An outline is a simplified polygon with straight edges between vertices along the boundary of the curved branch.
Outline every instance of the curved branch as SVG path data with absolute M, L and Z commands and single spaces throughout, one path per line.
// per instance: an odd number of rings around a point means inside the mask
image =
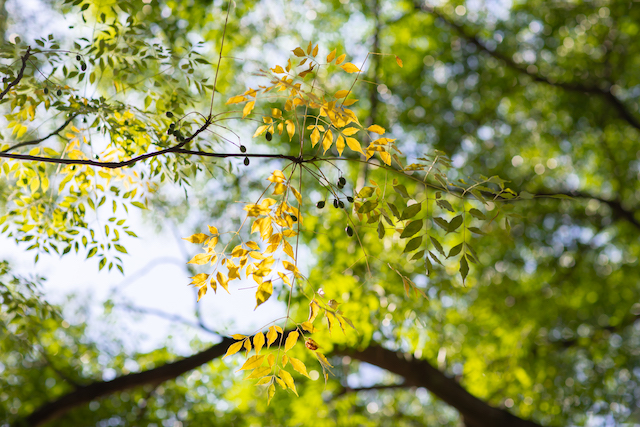
M 631 112 L 624 103 L 609 90 L 605 90 L 595 86 L 590 86 L 567 82 L 558 82 L 552 81 L 536 72 L 530 72 L 527 68 L 520 65 L 515 62 L 510 58 L 493 49 L 491 49 L 485 44 L 475 35 L 468 33 L 464 26 L 450 19 L 433 7 L 424 3 L 420 4 L 416 1 L 414 4 L 414 9 L 430 13 L 441 19 L 468 42 L 476 45 L 478 49 L 503 62 L 510 68 L 520 73 L 528 75 L 535 81 L 562 88 L 569 91 L 598 95 L 602 97 L 612 105 L 626 122 L 636 129 L 640 130 L 640 122 Z
M 2 100 L 12 87 L 16 86 L 20 82 L 23 77 L 27 62 L 31 55 L 30 48 L 32 47 L 28 46 L 25 54 L 21 57 L 22 63 L 21 67 L 18 74 L 14 80 L 10 82 L 4 90 L 0 94 L 0 100 Z
M 57 129 L 46 136 L 38 139 L 28 141 L 24 141 L 16 144 L 0 152 L 1 153 L 7 153 L 12 150 L 25 146 L 36 145 L 42 142 L 55 135 L 57 135 L 77 117 L 81 113 L 74 113 L 59 127 Z
M 373 344 L 363 349 L 356 349 L 350 348 L 338 350 L 335 354 L 346 355 L 364 362 L 380 367 L 405 378 L 405 385 L 410 386 L 425 387 L 436 396 L 459 411 L 467 426 L 482 427 L 540 427 L 540 425 L 532 421 L 522 419 L 502 409 L 496 408 L 472 395 L 454 379 L 448 377 L 442 372 L 431 365 L 428 361 L 404 357 L 402 353 L 392 351 L 377 345 Z

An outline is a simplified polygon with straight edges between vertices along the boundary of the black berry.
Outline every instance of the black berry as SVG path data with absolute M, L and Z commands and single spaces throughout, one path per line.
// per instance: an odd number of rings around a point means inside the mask
M 81 56 L 79 55 L 77 55 L 76 58 L 77 61 L 80 61 L 81 60 Z
M 58 95 L 56 96 L 61 96 L 62 94 L 62 90 L 58 89 L 56 93 Z
M 347 196 L 347 199 L 349 203 L 353 203 L 354 201 L 353 197 L 349 196 Z
M 241 152 L 244 153 L 247 151 L 246 147 L 244 145 L 240 145 L 240 147 L 239 147 Z
M 340 177 L 338 181 L 338 184 L 343 186 L 346 185 L 346 179 L 344 177 Z
M 83 62 L 81 65 L 81 69 L 82 71 L 86 71 L 87 67 L 86 63 Z
M 171 118 L 175 115 L 170 111 L 168 111 L 164 114 L 166 114 L 166 117 Z
M 44 88 L 44 94 L 47 95 L 49 94 L 49 90 L 48 88 Z
M 333 203 L 334 208 L 338 208 L 339 207 L 339 203 L 337 199 L 335 199 L 334 198 Z
M 346 232 L 349 237 L 352 237 L 354 233 L 354 232 L 351 226 L 347 226 L 345 229 Z
M 316 206 L 317 206 L 318 209 L 320 209 L 324 208 L 325 204 L 325 201 L 319 201 Z
M 290 215 L 291 218 L 293 222 L 297 222 L 298 219 L 297 216 L 293 215 Z
M 338 203 L 340 208 L 343 209 L 345 205 L 343 201 L 339 201 Z
M 244 165 L 247 166 L 250 164 L 250 161 L 248 157 L 245 157 L 244 161 Z
M 271 141 L 272 139 L 272 134 L 270 132 L 266 132 L 266 133 L 265 137 L 267 141 Z

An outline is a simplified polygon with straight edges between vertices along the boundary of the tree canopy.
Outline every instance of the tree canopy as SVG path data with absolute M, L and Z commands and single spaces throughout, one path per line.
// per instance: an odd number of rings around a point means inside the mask
M 66 304 L 52 304 L 42 291 L 41 278 L 3 261 L 0 265 L 0 425 L 379 425 L 520 426 L 607 425 L 638 422 L 640 314 L 639 219 L 639 52 L 640 8 L 632 1 L 515 2 L 310 1 L 302 3 L 136 0 L 119 2 L 66 0 L 39 4 L 43 11 L 31 18 L 9 1 L 1 14 L 0 85 L 0 232 L 33 261 L 79 254 L 98 271 L 131 276 L 125 265 L 128 244 L 144 237 L 134 218 L 139 213 L 158 228 L 167 219 L 186 231 L 185 279 L 199 302 L 226 293 L 251 293 L 256 304 L 233 309 L 259 312 L 266 301 L 278 300 L 281 314 L 254 330 L 231 330 L 209 322 L 199 309 L 187 320 L 182 313 L 149 313 L 208 332 L 212 340 L 193 339 L 190 356 L 178 356 L 170 338 L 154 351 L 132 351 L 121 341 L 121 320 L 108 300 L 101 319 L 83 315 L 82 301 L 72 296 Z M 88 320 L 108 323 L 101 337 L 90 334 Z M 51 31 L 43 23 L 43 16 L 66 24 Z

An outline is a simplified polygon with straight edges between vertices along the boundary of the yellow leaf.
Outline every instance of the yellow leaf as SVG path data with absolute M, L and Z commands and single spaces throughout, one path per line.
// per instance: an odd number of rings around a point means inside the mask
M 333 135 L 331 130 L 327 130 L 324 135 L 322 143 L 324 151 L 324 154 L 330 148 L 333 142 Z
M 308 321 L 313 322 L 319 313 L 320 311 L 320 307 L 318 303 L 317 303 L 314 298 L 309 304 L 310 308 L 310 313 Z
M 249 370 L 257 368 L 261 365 L 265 357 L 265 355 L 254 355 L 248 359 L 238 371 L 247 370 Z
M 250 375 L 245 378 L 245 380 L 256 378 L 260 378 L 264 376 L 270 372 L 271 371 L 271 367 L 263 366 L 265 367 L 260 367 L 254 370 Z
M 310 378 L 310 377 L 307 372 L 306 367 L 303 362 L 295 358 L 291 357 L 290 362 L 294 370 L 307 377 Z
M 205 295 L 207 291 L 207 288 L 206 283 L 205 285 L 199 288 L 198 291 L 198 296 L 197 301 L 198 301 Z
M 270 367 L 273 367 L 275 363 L 275 356 L 272 352 L 271 354 L 269 354 L 267 358 L 267 362 Z
M 202 243 L 209 237 L 205 234 L 201 233 L 197 233 L 187 238 L 183 238 L 183 240 L 186 240 L 192 243 L 196 243 L 197 244 Z
M 246 242 L 246 246 L 250 248 L 251 249 L 256 250 L 260 250 L 259 245 L 255 242 L 251 241 L 247 241 L 249 242 Z
M 341 68 L 348 73 L 350 73 L 359 72 L 360 70 L 354 64 L 350 63 L 347 63 L 343 65 L 342 64 Z
M 271 326 L 268 331 L 266 336 L 267 340 L 267 348 L 269 348 L 272 343 L 277 339 L 278 335 L 278 334 L 274 326 Z
M 310 41 L 308 46 L 307 49 L 307 54 L 310 54 L 312 49 L 312 45 L 313 46 L 311 41 Z
M 314 147 L 318 144 L 320 137 L 320 133 L 318 129 L 318 127 L 315 127 L 310 137 L 312 143 L 312 147 Z
M 336 143 L 336 148 L 340 156 L 341 155 L 344 150 L 345 146 L 345 141 L 343 136 L 339 134 Z
M 336 49 L 335 49 L 327 56 L 326 61 L 327 59 L 327 63 L 331 63 L 336 56 Z
M 345 59 L 346 58 L 346 54 L 343 54 L 339 56 L 336 60 L 336 65 L 338 65 L 342 63 Z
M 285 71 L 280 65 L 277 65 L 273 68 L 271 68 L 271 72 L 272 71 L 277 74 L 281 74 L 286 72 Z
M 283 354 L 282 359 L 282 367 L 286 367 L 287 364 L 289 360 L 289 357 L 285 354 Z
M 352 105 L 358 101 L 358 99 L 347 99 L 349 100 L 344 100 L 343 104 L 344 106 L 348 106 Z
M 294 347 L 297 341 L 299 334 L 297 331 L 294 331 L 290 332 L 286 340 L 285 345 L 285 352 L 289 350 Z
M 341 133 L 346 136 L 351 136 L 358 132 L 360 130 L 358 129 L 353 127 L 349 127 L 342 130 Z
M 216 279 L 212 276 L 210 280 L 210 285 L 214 292 L 217 292 L 217 284 Z
M 190 264 L 203 265 L 207 263 L 208 263 L 212 256 L 204 253 L 201 253 L 196 255 L 186 264 Z
M 251 340 L 248 339 L 244 341 L 244 347 L 246 351 L 248 357 L 248 354 L 250 351 L 252 347 Z
M 301 194 L 298 191 L 298 190 L 293 187 L 290 187 L 290 189 L 292 192 L 294 196 L 297 200 L 300 205 L 302 202 Z
M 291 244 L 289 244 L 289 242 L 285 240 L 283 249 L 285 253 L 291 257 L 293 259 L 295 259 L 295 257 Z
M 263 125 L 259 127 L 258 127 L 255 132 L 253 136 L 253 138 L 254 138 L 260 135 L 266 131 L 271 125 Z
M 348 95 L 350 91 L 346 90 L 338 90 L 340 91 L 336 92 L 334 96 L 339 99 L 344 98 Z
M 228 287 L 228 283 L 229 279 L 226 277 L 224 273 L 220 272 L 218 272 L 216 276 L 218 283 L 229 293 Z
M 255 350 L 256 354 L 259 354 L 260 351 L 264 345 L 265 341 L 265 337 L 263 333 L 259 332 L 253 339 L 253 343 Z
M 385 129 L 378 125 L 372 125 L 367 128 L 368 132 L 369 131 L 382 135 L 385 133 Z
M 363 154 L 364 156 L 364 153 L 358 140 L 354 138 L 348 137 L 347 136 L 346 141 L 346 142 L 348 146 L 351 150 L 359 152 Z
M 290 373 L 282 369 L 280 371 L 280 377 L 289 388 L 297 395 L 298 395 L 296 390 L 295 385 L 293 378 Z
M 272 294 L 273 290 L 272 282 L 270 280 L 264 282 L 259 285 L 256 294 L 256 299 L 257 303 L 256 308 L 268 300 Z
M 317 56 L 318 52 L 318 45 L 316 45 L 313 50 L 312 52 L 312 56 L 315 57 Z
M 238 352 L 242 348 L 243 342 L 244 341 L 239 341 L 229 346 L 229 347 L 226 353 L 223 357 L 223 359 L 228 356 L 232 355 Z
M 16 136 L 17 138 L 21 138 L 26 132 L 28 130 L 27 126 L 23 125 L 20 125 L 19 129 L 17 131 Z
M 291 283 L 289 279 L 286 275 L 281 272 L 278 272 L 278 274 L 285 284 L 291 287 Z
M 261 385 L 262 385 L 273 382 L 272 381 L 272 376 L 266 376 L 262 378 L 255 384 L 256 386 Z
M 305 53 L 303 49 L 299 47 L 297 47 L 291 52 L 293 52 L 295 56 L 300 57 L 304 57 L 305 55 Z
M 311 333 L 315 332 L 315 328 L 311 322 L 307 321 L 306 321 L 301 324 L 301 326 L 302 328 L 307 331 Z
M 286 120 L 286 126 L 287 132 L 291 140 L 295 133 L 295 125 L 292 120 Z
M 219 234 L 217 228 L 212 226 L 208 226 L 209 232 L 214 236 L 218 235 Z
M 233 337 L 232 338 L 236 339 L 237 340 L 242 340 L 246 338 L 246 336 L 241 334 L 235 334 L 231 336 Z
M 244 101 L 248 99 L 246 97 L 242 95 L 238 95 L 230 98 L 229 99 L 226 103 L 227 105 L 232 104 L 236 104 Z
M 396 58 L 395 56 L 396 60 L 396 61 L 399 67 L 402 68 L 403 68 L 403 62 L 397 55 Z
M 189 284 L 193 284 L 195 286 L 199 286 L 201 285 L 208 279 L 209 275 L 205 273 L 201 273 L 191 277 L 193 281 Z
M 243 109 L 243 118 L 250 114 L 255 104 L 255 101 L 251 101 L 246 104 Z
M 276 385 L 272 384 L 268 387 L 268 393 L 267 391 L 268 399 L 268 405 L 275 394 L 275 386 Z
M 279 377 L 275 377 L 277 383 L 281 386 L 283 390 L 286 390 L 287 388 L 286 383 Z

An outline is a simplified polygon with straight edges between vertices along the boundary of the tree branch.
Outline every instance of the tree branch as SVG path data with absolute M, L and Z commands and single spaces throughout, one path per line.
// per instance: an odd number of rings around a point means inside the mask
M 537 423 L 522 419 L 502 409 L 496 408 L 472 395 L 453 379 L 448 377 L 425 360 L 413 359 L 408 359 L 401 353 L 386 349 L 380 346 L 373 344 L 363 349 L 357 349 L 349 348 L 337 350 L 335 354 L 346 355 L 364 362 L 380 367 L 405 378 L 407 386 L 425 387 L 436 396 L 459 411 L 467 426 L 480 427 L 541 427 Z
M 380 367 L 405 378 L 404 384 L 389 386 L 385 388 L 406 387 L 425 387 L 435 395 L 459 411 L 468 426 L 481 427 L 540 427 L 540 425 L 517 417 L 504 410 L 493 407 L 472 395 L 456 382 L 424 360 L 413 359 L 409 360 L 401 353 L 392 351 L 373 344 L 364 349 L 349 348 L 336 350 L 334 354 L 347 355 L 355 359 Z M 129 374 L 107 381 L 98 381 L 78 388 L 59 398 L 44 404 L 16 425 L 39 426 L 63 415 L 74 408 L 106 395 L 149 384 L 156 385 L 179 376 L 206 363 L 224 355 L 230 345 L 237 341 L 226 336 L 221 342 L 197 354 L 144 372 Z M 292 331 L 285 331 L 284 336 Z
M 231 157 L 242 158 L 246 157 L 253 158 L 262 158 L 283 159 L 298 162 L 300 158 L 293 156 L 278 154 L 260 154 L 238 153 L 215 153 L 189 150 L 181 148 L 182 144 L 162 150 L 138 156 L 126 161 L 118 162 L 103 162 L 86 159 L 59 159 L 29 155 L 0 152 L 0 158 L 6 158 L 47 163 L 74 165 L 85 165 L 109 168 L 110 169 L 116 169 L 129 166 L 146 159 L 171 153 L 176 154 L 180 154 L 193 155 L 205 157 L 224 158 L 233 158 Z
M 510 58 L 493 49 L 488 48 L 476 35 L 468 33 L 464 26 L 452 20 L 440 12 L 435 8 L 425 3 L 420 4 L 417 0 L 413 6 L 417 10 L 428 12 L 434 15 L 442 20 L 464 38 L 466 41 L 475 45 L 482 51 L 486 52 L 493 57 L 504 62 L 508 67 L 520 73 L 528 75 L 535 81 L 562 88 L 569 91 L 599 95 L 611 104 L 618 112 L 622 118 L 635 128 L 640 130 L 640 121 L 629 110 L 621 100 L 611 93 L 610 89 L 605 90 L 595 86 L 590 86 L 567 82 L 555 82 L 543 76 L 536 72 L 531 72 L 526 68 L 515 62 Z
M 0 100 L 2 100 L 12 87 L 16 86 L 20 82 L 24 75 L 25 67 L 26 69 L 27 62 L 31 55 L 30 46 L 27 49 L 25 54 L 21 57 L 22 63 L 21 67 L 17 76 L 13 81 L 9 83 L 5 89 L 0 93 Z
M 46 136 L 42 138 L 37 139 L 18 143 L 0 152 L 1 153 L 7 153 L 12 150 L 16 149 L 20 147 L 31 145 L 36 145 L 42 142 L 55 135 L 57 135 L 68 125 L 80 114 L 78 113 L 74 113 L 59 127 L 54 131 Z

